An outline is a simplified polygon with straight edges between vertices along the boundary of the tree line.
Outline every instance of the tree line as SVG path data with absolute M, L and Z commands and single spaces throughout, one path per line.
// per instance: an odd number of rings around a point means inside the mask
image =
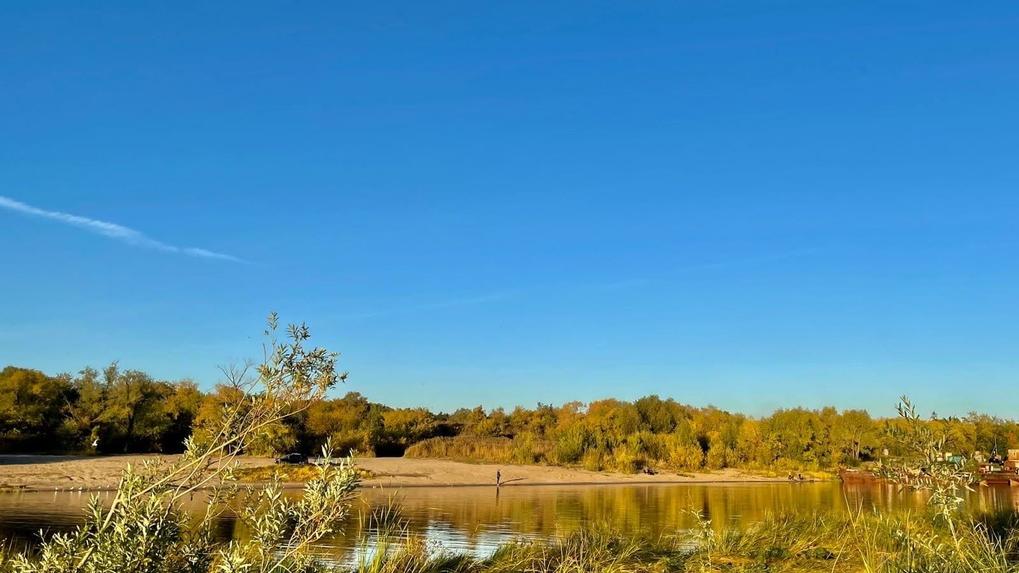
M 874 418 L 863 410 L 784 408 L 763 417 L 753 417 L 712 407 L 696 407 L 651 395 L 631 402 L 610 399 L 504 410 L 479 407 L 441 414 L 424 408 L 396 408 L 376 403 L 353 391 L 341 397 L 312 402 L 293 416 L 263 429 L 256 438 L 245 444 L 245 454 L 272 455 L 293 451 L 316 452 L 328 438 L 338 451 L 373 456 L 441 457 L 508 463 L 564 465 L 632 472 L 649 468 L 681 471 L 732 467 L 785 470 L 824 469 L 848 466 L 900 454 L 894 434 L 900 419 Z M 76 375 L 49 376 L 37 370 L 9 366 L 0 371 L 0 453 L 74 453 L 181 452 L 189 435 L 200 441 L 221 422 L 223 406 L 235 402 L 240 388 L 224 383 L 205 393 L 193 381 L 162 381 L 138 370 L 127 370 L 114 363 L 102 370 L 86 368 Z M 973 412 L 965 417 L 932 417 L 926 422 L 947 436 L 947 449 L 971 457 L 975 452 L 1019 446 L 1019 423 Z

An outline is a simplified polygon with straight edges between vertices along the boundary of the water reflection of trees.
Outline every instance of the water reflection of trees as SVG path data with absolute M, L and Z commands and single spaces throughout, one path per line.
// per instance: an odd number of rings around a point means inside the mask
M 451 529 L 467 532 L 496 529 L 531 535 L 547 535 L 570 532 L 593 523 L 606 523 L 621 531 L 665 534 L 694 525 L 690 509 L 699 510 L 719 528 L 760 520 L 770 513 L 791 511 L 798 512 L 894 511 L 922 509 L 926 503 L 926 495 L 888 485 L 843 487 L 839 484 L 812 484 L 637 486 L 545 487 L 504 488 L 498 495 L 489 488 L 420 488 L 403 490 L 399 501 L 412 530 L 440 524 Z M 969 494 L 969 504 L 974 510 L 982 511 L 1005 507 L 1019 507 L 1019 490 L 1003 488 L 982 488 Z M 377 493 L 367 492 L 368 503 L 384 500 Z
M 540 537 L 571 532 L 589 524 L 604 523 L 621 532 L 668 535 L 693 525 L 692 509 L 701 511 L 719 529 L 761 520 L 769 513 L 792 511 L 799 512 L 894 511 L 923 509 L 926 496 L 889 485 L 845 486 L 835 483 L 799 484 L 585 486 L 587 487 L 550 486 L 491 488 L 408 488 L 397 492 L 373 489 L 362 492 L 363 502 L 355 504 L 355 513 L 397 500 L 410 535 L 422 535 L 457 550 L 485 550 L 516 537 Z M 58 523 L 77 521 L 88 495 L 54 494 L 0 495 L 0 539 L 28 538 L 25 532 Z M 968 494 L 968 506 L 977 511 L 1019 507 L 1019 488 L 981 488 Z M 360 530 L 355 514 L 344 529 L 321 547 L 322 554 L 337 558 L 348 554 L 368 532 Z M 220 539 L 242 539 L 249 535 L 244 526 L 226 515 L 216 527 Z M 187 507 L 196 514 L 205 508 L 203 499 L 198 495 Z

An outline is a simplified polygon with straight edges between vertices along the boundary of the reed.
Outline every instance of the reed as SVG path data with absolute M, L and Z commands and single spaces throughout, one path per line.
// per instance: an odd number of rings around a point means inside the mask
M 842 515 L 820 514 L 801 515 L 777 514 L 743 529 L 714 530 L 706 520 L 699 526 L 664 537 L 623 536 L 602 524 L 546 541 L 514 542 L 502 546 L 486 560 L 444 552 L 431 553 L 422 539 L 383 540 L 355 568 L 346 570 L 352 573 L 385 573 L 403 571 L 426 573 L 546 573 L 775 572 L 798 573 L 821 571 L 836 573 L 866 572 L 871 573 L 937 572 L 942 573 L 1019 573 L 1016 532 L 1010 528 L 1004 535 L 984 525 L 989 520 L 1017 520 L 1017 515 L 971 516 L 957 532 L 959 543 L 948 528 L 939 525 L 935 515 L 928 513 L 892 517 L 873 514 Z

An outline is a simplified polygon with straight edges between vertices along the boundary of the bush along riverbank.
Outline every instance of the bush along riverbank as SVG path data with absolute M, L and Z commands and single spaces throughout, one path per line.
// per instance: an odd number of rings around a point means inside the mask
M 273 457 L 293 452 L 315 455 L 328 440 L 339 455 L 432 458 L 488 463 L 555 466 L 627 473 L 647 471 L 692 472 L 727 469 L 803 473 L 851 467 L 897 458 L 906 452 L 888 430 L 902 426 L 902 419 L 872 418 L 866 411 L 828 407 L 819 409 L 788 408 L 758 418 L 710 407 L 698 407 L 653 395 L 630 401 L 608 399 L 504 410 L 475 407 L 444 413 L 421 408 L 398 408 L 371 401 L 356 392 L 339 397 L 323 397 L 262 428 L 238 447 L 247 455 Z M 0 454 L 72 453 L 76 454 L 181 453 L 187 436 L 199 441 L 214 439 L 222 414 L 241 398 L 242 390 L 228 382 L 205 392 L 191 380 L 160 381 L 143 372 L 112 364 L 101 371 L 86 367 L 77 374 L 49 376 L 36 370 L 11 366 L 0 369 Z M 993 449 L 1019 445 L 1019 423 L 975 413 L 962 417 L 933 417 L 923 423 L 949 438 L 945 449 L 972 461 Z M 234 379 L 245 373 L 230 372 Z

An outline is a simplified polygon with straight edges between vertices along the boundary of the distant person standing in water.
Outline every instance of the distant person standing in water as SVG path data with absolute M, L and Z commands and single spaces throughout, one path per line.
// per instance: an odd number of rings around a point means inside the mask
M 496 483 L 497 487 L 501 487 L 501 471 L 497 469 L 496 476 Z

